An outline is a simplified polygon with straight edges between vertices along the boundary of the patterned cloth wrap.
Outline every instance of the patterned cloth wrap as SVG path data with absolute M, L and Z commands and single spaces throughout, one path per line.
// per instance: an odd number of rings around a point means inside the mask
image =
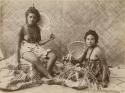
M 26 61 L 22 59 L 21 60 L 21 69 L 17 69 L 17 62 L 15 57 L 17 56 L 15 55 L 14 55 L 10 57 L 1 61 L 0 62 L 0 89 L 7 91 L 11 91 L 20 89 L 30 87 L 37 86 L 41 84 L 42 84 L 41 79 L 41 77 L 39 73 L 37 72 L 33 66 L 33 65 Z
M 44 67 L 46 68 L 47 64 L 45 59 L 46 59 L 49 52 L 51 52 L 51 49 L 46 49 L 36 43 L 28 43 L 27 41 L 23 41 L 21 44 L 21 49 L 20 52 L 22 60 L 23 58 L 24 53 L 29 52 L 33 52 L 31 53 L 35 54 L 36 57 L 40 59 Z
M 59 79 L 61 79 L 65 82 L 63 82 L 66 86 L 78 89 L 90 88 L 93 89 L 101 89 L 102 87 L 99 81 L 101 78 L 102 80 L 102 74 L 103 68 L 102 70 L 102 65 L 101 61 L 97 61 L 89 62 L 86 60 L 85 61 L 81 63 L 77 63 L 77 60 L 72 60 L 72 57 L 76 58 L 76 59 L 80 57 L 82 53 L 82 52 L 84 49 L 84 43 L 79 41 L 71 43 L 68 49 L 69 49 L 69 53 L 67 54 L 65 58 L 67 59 L 64 62 L 63 70 L 59 77 Z
M 49 51 L 50 53 L 51 49 L 45 49 L 41 46 L 36 43 L 28 43 L 27 41 L 23 41 L 21 44 L 21 51 L 20 51 L 22 55 L 21 55 L 22 57 L 25 52 L 30 52 L 34 53 L 37 57 L 41 57 L 45 58 L 47 55 Z
M 30 87 L 37 86 L 43 83 L 42 79 L 41 81 L 41 76 L 39 72 L 37 72 L 34 66 L 35 65 L 33 65 L 27 61 L 23 59 L 23 54 L 27 52 L 31 52 L 35 54 L 38 58 L 41 58 L 42 62 L 44 67 L 46 67 L 47 63 L 45 60 L 42 60 L 47 57 L 48 52 L 52 51 L 49 49 L 45 49 L 39 45 L 37 44 L 27 43 L 29 42 L 23 41 L 21 45 L 21 49 L 20 51 L 21 57 L 20 62 L 21 60 L 20 68 L 21 66 L 21 69 L 17 69 L 17 65 L 18 63 L 16 59 L 16 55 L 15 54 L 12 56 L 8 58 L 1 61 L 0 62 L 0 89 L 7 91 L 11 91 L 21 89 Z
M 63 85 L 73 88 L 78 89 L 83 89 L 87 88 L 94 89 L 101 89 L 102 87 L 100 83 L 101 82 L 99 82 L 102 77 L 102 68 L 101 70 L 102 66 L 101 65 L 97 65 L 93 63 L 91 63 L 91 65 L 82 64 L 81 66 L 79 63 L 78 63 L 74 65 L 71 61 L 67 61 L 63 66 L 63 70 L 60 75 L 59 78 L 59 79 L 63 81 Z M 94 67 L 91 66 L 94 65 Z M 92 67 L 91 69 L 89 68 Z

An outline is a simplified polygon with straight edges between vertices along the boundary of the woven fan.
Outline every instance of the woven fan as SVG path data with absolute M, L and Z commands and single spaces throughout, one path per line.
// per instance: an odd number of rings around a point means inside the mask
M 69 54 L 74 58 L 77 59 L 81 57 L 82 56 L 85 45 L 84 42 L 80 41 L 74 41 L 76 42 L 71 42 L 73 43 L 69 44 L 68 49 Z

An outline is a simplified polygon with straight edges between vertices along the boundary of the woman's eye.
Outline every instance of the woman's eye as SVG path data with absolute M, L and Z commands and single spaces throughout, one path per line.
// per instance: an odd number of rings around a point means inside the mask
M 32 18 L 32 16 L 29 17 Z

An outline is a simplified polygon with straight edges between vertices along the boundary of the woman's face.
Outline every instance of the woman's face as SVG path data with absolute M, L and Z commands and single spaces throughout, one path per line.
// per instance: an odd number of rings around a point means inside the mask
M 86 45 L 89 47 L 91 47 L 95 45 L 96 44 L 95 41 L 95 37 L 92 35 L 88 35 L 86 38 Z
M 33 13 L 29 13 L 27 17 L 27 21 L 28 25 L 33 25 L 37 23 L 37 16 Z

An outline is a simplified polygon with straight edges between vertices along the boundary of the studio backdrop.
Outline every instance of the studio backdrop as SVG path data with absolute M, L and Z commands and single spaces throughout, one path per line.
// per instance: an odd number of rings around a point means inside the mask
M 117 65 L 125 62 L 124 60 L 125 54 L 125 0 L 0 0 L 0 46 L 2 49 L 4 56 L 7 57 L 11 56 L 14 52 L 17 44 L 17 39 L 18 33 L 21 27 L 25 22 L 25 12 L 29 7 L 34 5 L 39 11 L 40 11 L 42 20 L 39 24 L 41 29 L 41 33 L 42 39 L 47 39 L 51 33 L 55 34 L 56 38 L 55 40 L 45 45 L 45 47 L 49 47 L 53 49 L 57 54 L 58 55 L 58 59 L 61 59 L 67 52 L 67 45 L 72 42 L 75 41 L 84 41 L 84 33 L 90 29 L 95 30 L 99 35 L 99 42 L 100 46 L 104 48 L 107 59 L 108 64 L 111 65 Z

